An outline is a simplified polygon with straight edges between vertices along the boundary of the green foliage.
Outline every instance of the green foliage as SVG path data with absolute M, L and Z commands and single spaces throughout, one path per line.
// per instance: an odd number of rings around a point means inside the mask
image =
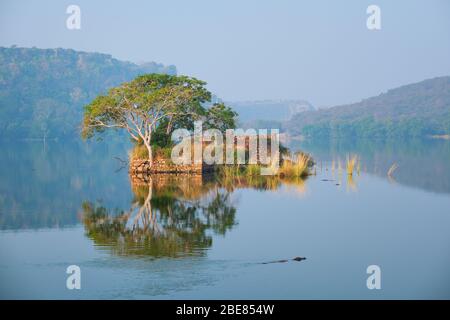
M 440 77 L 401 87 L 375 97 L 367 99 L 355 104 L 299 113 L 285 125 L 285 129 L 293 135 L 301 135 L 313 138 L 389 138 L 422 137 L 430 135 L 442 135 L 450 133 L 450 77 Z
M 144 138 L 143 133 L 152 134 L 162 123 L 169 134 L 178 127 L 193 128 L 193 122 L 207 113 L 202 104 L 210 100 L 210 93 L 204 88 L 205 82 L 190 77 L 155 74 L 147 74 L 138 77 L 131 81 L 122 84 L 109 90 L 108 94 L 96 97 L 91 103 L 85 106 L 83 129 L 83 136 L 90 137 L 97 132 L 101 132 L 107 128 L 118 128 L 127 129 L 134 139 Z
M 350 137 L 367 138 L 405 138 L 409 137 L 414 138 L 437 134 L 444 134 L 445 130 L 444 125 L 442 131 L 437 129 L 439 126 L 434 126 L 431 120 L 427 121 L 423 119 L 404 119 L 397 121 L 383 120 L 376 120 L 372 117 L 368 117 L 360 120 L 313 124 L 303 127 L 302 134 L 307 137 L 320 138 L 346 138 Z
M 177 74 L 174 66 L 164 66 L 153 62 L 141 65 L 117 60 L 105 54 L 81 52 L 67 49 L 8 48 L 0 47 L 0 137 L 4 139 L 43 138 L 74 138 L 79 136 L 79 126 L 83 116 L 83 110 L 82 106 L 110 88 L 132 79 L 140 74 L 151 73 L 160 73 Z
M 236 127 L 236 121 L 237 113 L 230 108 L 226 106 L 222 103 L 215 103 L 207 110 L 206 121 L 204 125 L 205 129 L 217 129 L 224 133 L 228 129 Z
M 107 95 L 98 96 L 89 104 L 85 106 L 82 135 L 86 138 L 91 138 L 97 133 L 101 133 L 108 128 L 124 129 L 136 143 L 143 143 L 148 151 L 148 157 L 152 161 L 152 146 L 166 148 L 172 145 L 171 136 L 173 131 L 179 128 L 193 130 L 195 120 L 203 120 L 208 128 L 214 128 L 224 131 L 235 126 L 236 113 L 222 103 L 213 105 L 209 108 L 204 107 L 211 99 L 211 94 L 205 87 L 206 83 L 198 79 L 185 76 L 180 76 L 160 74 L 146 74 L 138 77 L 131 81 L 110 89 Z

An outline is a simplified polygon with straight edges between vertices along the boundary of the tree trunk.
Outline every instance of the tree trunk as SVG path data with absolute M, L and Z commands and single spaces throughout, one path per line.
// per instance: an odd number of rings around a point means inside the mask
M 144 139 L 144 143 L 148 151 L 148 159 L 150 163 L 150 166 L 152 166 L 153 162 L 152 149 L 151 145 Z
M 167 126 L 166 131 L 166 143 L 169 143 L 171 138 L 170 135 L 172 128 L 172 119 L 173 119 L 171 116 Z

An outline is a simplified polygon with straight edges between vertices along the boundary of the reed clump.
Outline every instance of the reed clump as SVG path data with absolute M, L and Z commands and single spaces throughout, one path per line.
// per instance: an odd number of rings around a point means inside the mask
M 245 170 L 245 174 L 248 176 L 256 176 L 260 175 L 261 167 L 259 165 L 255 164 L 251 164 L 247 166 Z
M 387 173 L 388 177 L 392 177 L 392 176 L 394 172 L 398 167 L 398 164 L 396 163 L 394 163 L 389 169 Z
M 346 166 L 347 174 L 352 176 L 355 169 L 356 167 L 357 169 L 358 160 L 358 156 L 356 155 L 348 155 L 347 157 Z
M 282 164 L 278 171 L 278 175 L 285 177 L 304 177 L 310 174 L 310 168 L 312 164 L 312 160 L 310 156 L 304 153 L 299 153 L 295 155 L 284 159 Z
M 245 173 L 242 166 L 238 165 L 223 165 L 219 167 L 219 172 L 222 177 L 226 179 L 229 179 L 242 176 Z

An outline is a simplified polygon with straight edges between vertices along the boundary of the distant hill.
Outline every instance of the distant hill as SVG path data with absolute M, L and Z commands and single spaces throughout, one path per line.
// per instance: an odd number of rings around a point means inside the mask
M 239 125 L 243 127 L 262 128 L 269 128 L 280 127 L 282 122 L 286 121 L 296 114 L 302 112 L 316 110 L 308 101 L 302 100 L 260 100 L 258 101 L 245 101 L 225 102 L 230 106 L 238 113 L 238 117 Z
M 161 73 L 176 74 L 176 68 L 152 62 L 139 65 L 114 59 L 111 55 L 96 53 L 81 52 L 69 49 L 40 49 L 34 48 L 0 47 L 0 138 L 4 139 L 23 138 L 63 138 L 76 136 L 82 118 L 83 106 L 96 96 L 109 88 L 130 80 L 139 74 L 150 73 Z
M 294 136 L 300 136 L 316 138 L 353 137 L 374 138 L 399 137 L 415 137 L 431 135 L 448 135 L 450 131 L 450 77 L 446 76 L 431 79 L 390 90 L 375 97 L 369 98 L 357 103 L 313 111 L 309 111 L 298 114 L 284 124 L 284 129 Z

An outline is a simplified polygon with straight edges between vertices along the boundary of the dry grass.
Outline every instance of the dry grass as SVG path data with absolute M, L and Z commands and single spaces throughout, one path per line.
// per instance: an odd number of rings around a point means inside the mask
M 388 177 L 392 177 L 392 175 L 397 168 L 398 168 L 398 164 L 396 163 L 394 163 L 389 169 L 387 173 Z
M 356 155 L 349 156 L 348 154 L 347 159 L 346 166 L 347 174 L 352 176 L 355 169 L 357 166 L 358 160 L 358 156 Z
M 145 145 L 143 144 L 135 144 L 131 151 L 129 152 L 129 156 L 130 160 L 141 159 L 148 159 L 148 151 Z M 171 148 L 161 148 L 153 145 L 152 150 L 153 158 L 156 159 L 171 159 Z
M 265 167 L 268 168 L 272 168 L 275 175 L 282 177 L 304 177 L 310 174 L 311 157 L 306 154 L 301 153 L 288 158 L 284 159 L 281 167 L 277 168 L 274 166 Z M 247 176 L 248 177 L 255 177 L 261 175 L 261 170 L 263 166 L 259 164 L 251 164 L 246 166 L 232 165 L 225 165 L 220 167 L 220 173 L 223 178 L 231 178 Z
M 219 170 L 220 173 L 223 178 L 228 179 L 235 178 L 243 175 L 242 167 L 239 165 L 222 165 Z
M 280 176 L 289 177 L 303 177 L 309 175 L 309 167 L 311 159 L 309 155 L 301 153 L 289 159 L 284 159 L 283 163 L 278 172 Z
M 145 145 L 141 144 L 143 145 L 136 144 L 130 152 L 129 155 L 130 160 L 139 159 L 148 159 L 148 151 Z
M 260 173 L 261 169 L 259 165 L 253 164 L 251 164 L 247 166 L 245 172 L 247 176 L 256 176 L 260 175 Z
M 357 191 L 357 186 L 355 181 L 353 177 L 353 175 L 347 175 L 347 191 Z

